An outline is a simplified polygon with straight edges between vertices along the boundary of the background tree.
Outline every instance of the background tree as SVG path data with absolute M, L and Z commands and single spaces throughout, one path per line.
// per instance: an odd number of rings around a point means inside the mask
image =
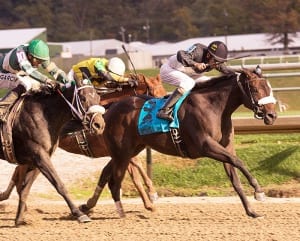
M 0 29 L 18 28 L 47 27 L 48 41 L 58 42 L 82 40 L 113 38 L 126 41 L 156 42 L 161 41 L 179 41 L 187 38 L 224 35 L 258 33 L 270 33 L 270 40 L 274 43 L 282 43 L 286 50 L 300 28 L 299 20 L 300 12 L 300 0 L 222 0 L 184 0 L 94 0 L 54 0 L 5 0 L 0 4 Z
M 287 0 L 283 1 L 277 0 L 264 0 L 262 1 L 255 0 L 244 3 L 245 5 L 252 9 L 256 8 L 256 11 L 249 12 L 250 14 L 262 28 L 264 33 L 265 32 L 270 34 L 269 41 L 274 44 L 281 43 L 285 51 L 288 52 L 289 44 L 293 42 L 293 37 L 296 37 L 296 33 L 300 28 L 300 0 Z

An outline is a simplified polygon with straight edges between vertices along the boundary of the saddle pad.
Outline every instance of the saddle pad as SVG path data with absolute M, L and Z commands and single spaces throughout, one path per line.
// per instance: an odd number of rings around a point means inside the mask
M 169 132 L 171 127 L 172 128 L 179 128 L 179 122 L 178 118 L 177 113 L 183 101 L 189 93 L 188 91 L 187 93 L 182 96 L 177 102 L 174 107 L 173 112 L 174 117 L 173 115 L 174 121 L 170 122 L 164 119 L 158 118 L 156 116 L 157 112 L 159 111 L 167 99 L 168 98 L 154 98 L 149 100 L 145 102 L 141 110 L 138 121 L 138 130 L 140 135 L 145 135 L 153 133 L 162 132 Z

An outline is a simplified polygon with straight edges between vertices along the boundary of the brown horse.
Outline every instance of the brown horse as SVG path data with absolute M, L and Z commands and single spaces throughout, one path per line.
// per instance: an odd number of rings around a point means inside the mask
M 96 158 L 100 157 L 109 156 L 109 152 L 101 135 L 95 135 L 82 129 L 81 123 L 76 121 L 70 121 L 64 128 L 59 139 L 59 147 L 69 152 L 77 154 L 83 154 L 87 156 Z M 156 97 L 164 96 L 166 92 L 161 82 L 159 75 L 155 77 L 146 77 L 141 74 L 136 75 L 130 75 L 131 79 L 137 80 L 137 86 L 133 88 L 125 83 L 121 86 L 110 88 L 98 88 L 97 91 L 101 96 L 100 105 L 108 105 L 127 96 L 140 95 L 150 95 Z M 145 209 L 153 211 L 154 207 L 152 201 L 157 198 L 157 194 L 154 188 L 151 180 L 147 175 L 137 158 L 133 157 L 128 166 L 128 171 L 144 203 Z M 23 179 L 27 170 L 33 172 L 32 168 L 28 169 L 28 165 L 19 165 L 15 170 L 8 186 L 4 192 L 0 192 L 0 201 L 8 199 L 10 194 L 16 184 L 18 193 L 24 188 Z M 90 200 L 88 208 L 83 206 L 83 210 L 90 209 L 95 206 L 100 195 L 108 180 L 104 182 L 99 182 L 95 191 L 94 198 Z M 139 176 L 141 175 L 144 182 L 148 189 L 148 195 L 145 191 Z M 34 181 L 34 180 L 30 180 L 26 188 L 27 193 Z M 36 173 L 32 175 L 32 179 L 36 178 L 39 172 L 37 169 Z
M 121 216 L 125 216 L 120 197 L 120 189 L 124 174 L 131 157 L 135 156 L 147 146 L 167 155 L 182 156 L 194 159 L 201 157 L 206 157 L 214 159 L 223 163 L 226 172 L 234 188 L 241 200 L 247 214 L 252 217 L 261 216 L 252 209 L 242 188 L 236 169 L 240 170 L 254 189 L 256 199 L 260 200 L 264 198 L 264 194 L 256 179 L 252 176 L 242 161 L 236 156 L 234 148 L 234 130 L 232 124 L 231 115 L 239 106 L 243 105 L 253 111 L 256 117 L 263 119 L 266 125 L 272 125 L 276 118 L 275 106 L 276 102 L 272 94 L 272 90 L 267 80 L 263 78 L 259 72 L 244 69 L 235 74 L 214 78 L 205 83 L 197 83 L 183 102 L 178 111 L 179 128 L 171 132 L 160 132 L 141 135 L 137 126 L 140 113 L 146 100 L 140 97 L 129 97 L 114 104 L 105 115 L 106 127 L 103 134 L 108 147 L 110 148 L 111 160 L 101 173 L 100 179 L 109 180 L 108 184 L 117 207 Z
M 38 169 L 45 176 L 67 203 L 73 215 L 81 222 L 86 222 L 91 220 L 75 206 L 51 162 L 51 156 L 57 147 L 59 136 L 64 125 L 73 118 L 79 120 L 85 128 L 89 128 L 99 134 L 103 132 L 104 126 L 104 122 L 99 104 L 100 97 L 92 85 L 83 81 L 75 84 L 68 84 L 63 87 L 64 91 L 58 90 L 54 92 L 47 93 L 44 91 L 30 95 L 25 96 L 19 112 L 17 112 L 12 121 L 12 142 L 14 149 L 14 153 L 9 153 L 15 156 L 18 165 L 26 165 L 33 170 Z M 24 217 L 24 213 L 28 192 L 22 188 L 19 193 L 20 197 L 15 223 L 17 225 L 25 224 Z M 24 175 L 24 183 L 29 182 L 31 177 L 35 172 L 27 171 Z M 8 156 L 4 149 L 0 150 L 0 158 L 8 160 Z M 6 140 L 1 139 L 3 149 L 6 144 Z

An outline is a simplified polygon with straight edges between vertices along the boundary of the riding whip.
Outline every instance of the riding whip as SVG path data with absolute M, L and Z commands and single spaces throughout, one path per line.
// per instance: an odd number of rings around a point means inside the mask
M 122 46 L 122 47 L 127 57 L 130 62 L 135 74 L 137 75 L 137 73 L 132 61 L 123 43 Z

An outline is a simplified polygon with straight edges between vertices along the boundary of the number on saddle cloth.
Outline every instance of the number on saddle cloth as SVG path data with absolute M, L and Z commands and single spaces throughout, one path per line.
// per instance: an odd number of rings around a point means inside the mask
M 147 101 L 144 104 L 139 115 L 138 124 L 138 130 L 140 135 L 144 135 L 161 132 L 169 132 L 171 127 L 172 128 L 179 128 L 179 122 L 178 118 L 177 113 L 182 103 L 189 93 L 190 92 L 187 92 L 178 100 L 174 107 L 173 111 L 174 119 L 171 123 L 165 119 L 157 118 L 156 115 L 159 110 L 163 105 L 167 99 L 163 98 L 154 98 Z

